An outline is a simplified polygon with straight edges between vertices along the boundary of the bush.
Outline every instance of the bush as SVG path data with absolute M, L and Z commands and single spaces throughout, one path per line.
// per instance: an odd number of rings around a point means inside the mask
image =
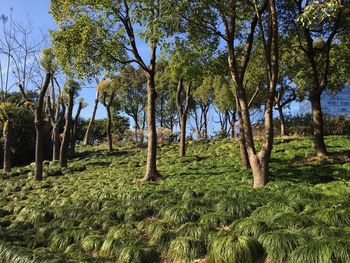
M 118 140 L 119 141 L 124 139 L 125 137 L 125 133 L 127 130 L 129 126 L 129 120 L 125 117 L 117 115 L 113 116 L 112 125 L 112 133 L 113 139 L 114 141 Z M 97 121 L 96 119 L 92 129 L 91 135 L 90 142 L 94 144 L 99 144 L 103 142 L 106 138 L 107 136 L 106 129 L 107 119 L 98 119 Z M 84 139 L 85 133 L 89 123 L 89 121 L 83 120 L 81 120 L 81 125 L 77 126 L 79 127 L 77 134 L 77 141 L 81 141 Z

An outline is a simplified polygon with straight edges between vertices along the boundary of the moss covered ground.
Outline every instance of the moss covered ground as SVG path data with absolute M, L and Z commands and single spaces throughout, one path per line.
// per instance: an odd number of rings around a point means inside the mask
M 350 262 L 350 163 L 348 158 L 350 147 L 350 137 L 330 137 L 325 140 L 333 157 L 322 161 L 312 158 L 312 141 L 307 138 L 276 139 L 272 157 L 270 182 L 266 188 L 254 190 L 251 186 L 251 173 L 240 169 L 238 143 L 230 140 L 203 142 L 189 142 L 187 158 L 178 158 L 178 145 L 172 144 L 159 147 L 159 171 L 166 178 L 161 182 L 140 184 L 136 179 L 143 176 L 147 150 L 122 145 L 111 155 L 100 147 L 80 149 L 80 153 L 71 162 L 68 169 L 62 170 L 54 163 L 46 163 L 45 172 L 47 176 L 43 182 L 36 182 L 29 178 L 31 166 L 14 169 L 11 177 L 0 179 L 0 262 L 133 262 L 263 262 Z

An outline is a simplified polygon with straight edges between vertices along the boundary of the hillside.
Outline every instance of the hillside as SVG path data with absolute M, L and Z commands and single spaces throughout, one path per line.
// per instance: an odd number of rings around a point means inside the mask
M 166 178 L 161 182 L 140 184 L 136 179 L 143 176 L 147 150 L 122 146 L 111 155 L 101 148 L 82 148 L 66 170 L 61 170 L 57 164 L 46 164 L 45 174 L 50 176 L 40 183 L 28 178 L 31 167 L 15 168 L 11 178 L 1 178 L 0 183 L 0 262 L 149 262 L 249 262 L 257 262 L 267 256 L 267 262 L 350 262 L 350 165 L 349 161 L 350 137 L 327 137 L 326 142 L 334 156 L 321 162 L 309 157 L 313 154 L 312 140 L 300 138 L 276 140 L 272 157 L 270 182 L 266 188 L 255 190 L 251 188 L 251 173 L 241 171 L 238 144 L 228 140 L 205 143 L 189 142 L 187 158 L 178 158 L 178 145 L 174 144 L 159 147 L 159 172 Z

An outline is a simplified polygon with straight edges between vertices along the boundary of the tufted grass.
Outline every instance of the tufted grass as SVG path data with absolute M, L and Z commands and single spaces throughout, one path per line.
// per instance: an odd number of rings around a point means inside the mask
M 312 141 L 307 138 L 276 139 L 271 164 L 271 182 L 263 189 L 252 190 L 250 172 L 240 170 L 239 151 L 238 143 L 228 140 L 188 143 L 188 157 L 178 159 L 178 147 L 175 143 L 159 147 L 158 169 L 166 180 L 141 184 L 134 180 L 143 176 L 146 153 L 145 149 L 134 148 L 121 144 L 114 154 L 106 156 L 104 146 L 80 148 L 75 159 L 71 161 L 67 169 L 60 169 L 56 163 L 45 162 L 46 179 L 40 183 L 29 179 L 33 166 L 14 168 L 12 176 L 0 179 L 0 262 L 44 262 L 186 262 L 260 262 L 349 262 L 350 232 L 350 168 L 347 156 L 350 145 L 350 137 L 327 137 L 327 143 L 334 156 L 326 160 L 312 159 Z

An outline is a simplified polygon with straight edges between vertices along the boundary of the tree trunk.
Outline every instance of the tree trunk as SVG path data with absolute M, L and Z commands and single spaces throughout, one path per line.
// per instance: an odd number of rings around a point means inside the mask
M 45 79 L 44 84 L 41 89 L 36 110 L 35 111 L 35 123 L 36 135 L 35 158 L 35 167 L 34 176 L 35 180 L 42 180 L 43 178 L 43 166 L 45 137 L 44 136 L 44 127 L 43 118 L 42 113 L 43 115 L 43 110 L 44 98 L 50 82 L 51 76 L 51 74 L 47 73 Z
M 321 107 L 321 102 L 320 100 L 321 94 L 319 91 L 319 93 L 311 95 L 309 99 L 311 103 L 312 111 L 313 128 L 314 142 L 314 147 L 316 156 L 321 157 L 327 156 L 328 154 L 324 140 L 324 132 L 323 119 L 323 115 Z
M 186 123 L 190 105 L 190 101 L 191 83 L 188 85 L 188 87 L 187 91 L 185 91 L 186 96 L 185 101 L 185 105 L 183 108 L 181 95 L 183 91 L 184 93 L 184 84 L 182 78 L 179 82 L 177 89 L 176 96 L 176 103 L 178 111 L 179 116 L 180 134 L 180 151 L 179 153 L 181 157 L 187 156 L 186 155 Z
M 108 144 L 108 152 L 112 152 L 113 150 L 112 134 L 111 131 L 112 125 L 112 121 L 111 108 L 110 110 L 111 105 L 107 105 L 106 109 L 108 118 L 107 123 L 106 129 Z
M 59 160 L 60 148 L 60 123 L 56 123 L 52 130 L 52 142 L 53 146 L 52 153 L 53 153 L 52 158 L 53 161 L 57 161 Z
M 180 155 L 181 157 L 185 157 L 186 155 L 186 120 L 185 118 L 181 118 L 180 123 Z
M 241 161 L 241 165 L 243 170 L 247 170 L 251 168 L 249 161 L 249 159 L 246 145 L 245 132 L 242 118 L 242 114 L 240 110 L 238 110 L 238 122 L 240 134 L 239 135 L 240 153 Z
M 72 126 L 71 141 L 71 154 L 74 155 L 75 155 L 76 151 L 77 134 L 77 129 L 79 122 L 81 110 L 83 109 L 83 102 L 81 101 L 80 100 L 77 112 Z
M 147 157 L 146 172 L 144 177 L 143 177 L 142 181 L 153 181 L 157 180 L 160 175 L 158 174 L 156 161 L 157 159 L 157 139 L 156 122 L 156 118 L 155 114 L 156 110 L 156 100 L 157 94 L 155 88 L 154 72 L 147 75 L 147 116 L 148 140 Z
M 36 139 L 35 158 L 35 164 L 36 162 L 35 169 L 35 180 L 42 180 L 43 178 L 43 158 L 44 152 L 43 154 L 44 140 L 44 134 L 43 127 L 40 123 L 36 122 L 35 124 L 36 132 Z
M 206 141 L 208 138 L 208 127 L 207 118 L 208 112 L 205 107 L 203 114 L 204 114 L 204 119 L 203 117 L 204 123 L 204 137 Z
M 241 118 L 243 123 L 245 142 L 251 167 L 253 174 L 253 188 L 264 187 L 268 182 L 269 164 L 273 143 L 273 133 L 272 112 L 276 86 L 278 75 L 278 29 L 276 9 L 274 0 L 268 0 L 269 25 L 268 28 L 268 40 L 263 39 L 266 63 L 266 71 L 268 79 L 268 88 L 266 105 L 265 110 L 265 134 L 263 144 L 259 153 L 257 153 L 254 143 L 254 139 L 250 117 L 247 97 L 243 83 L 245 70 L 249 57 L 253 41 L 253 37 L 256 23 L 259 21 L 260 29 L 263 33 L 264 30 L 263 23 L 260 19 L 260 14 L 257 13 L 251 24 L 251 28 L 247 37 L 247 52 L 242 60 L 243 70 L 238 69 L 237 61 L 234 44 L 234 35 L 226 25 L 228 44 L 228 60 L 232 78 L 235 85 L 235 92 L 237 100 L 238 109 L 241 113 Z
M 3 133 L 4 141 L 4 148 L 3 167 L 3 171 L 4 175 L 6 175 L 10 172 L 11 168 L 11 154 L 12 134 L 13 131 L 12 122 L 11 118 L 7 118 L 9 119 L 4 123 Z
M 231 122 L 230 121 L 231 127 L 231 137 L 233 138 L 237 138 L 237 136 L 235 128 L 236 120 L 237 122 L 236 115 L 236 111 L 235 109 L 232 113 Z
M 70 138 L 71 129 L 72 121 L 72 115 L 74 103 L 74 92 L 73 90 L 69 90 L 69 101 L 68 108 L 66 116 L 66 121 L 64 129 L 62 141 L 60 151 L 60 166 L 63 167 L 67 167 L 68 157 L 68 150 Z
M 283 111 L 283 108 L 279 105 L 277 105 L 277 107 L 280 117 L 280 130 L 281 130 L 280 132 L 281 136 L 288 136 L 288 131 L 286 127 L 285 119 Z
M 97 110 L 99 101 L 98 96 L 99 98 L 99 92 L 97 91 L 93 110 L 91 119 L 90 120 L 84 137 L 83 144 L 85 146 L 91 144 L 91 141 L 90 141 L 92 129 L 94 123 Z

